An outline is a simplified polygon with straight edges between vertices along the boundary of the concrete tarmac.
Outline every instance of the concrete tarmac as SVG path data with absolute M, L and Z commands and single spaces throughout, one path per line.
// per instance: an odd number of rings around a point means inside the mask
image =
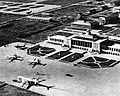
M 11 81 L 14 79 L 16 79 L 17 76 L 23 76 L 31 78 L 33 77 L 37 77 L 39 76 L 35 74 L 36 72 L 50 74 L 50 76 L 49 77 L 45 76 L 44 78 L 48 79 L 40 84 L 50 85 L 54 85 L 56 86 L 52 89 L 48 90 L 42 86 L 38 87 L 33 86 L 28 90 L 31 90 L 38 93 L 44 94 L 47 96 L 119 96 L 120 94 L 120 67 L 118 63 L 115 67 L 110 68 L 98 69 L 92 69 L 81 67 L 82 68 L 75 67 L 71 64 L 73 63 L 64 63 L 60 62 L 57 60 L 53 60 L 45 59 L 45 57 L 39 57 L 39 58 L 43 63 L 47 63 L 47 66 L 37 66 L 34 68 L 31 67 L 33 66 L 28 65 L 27 60 L 34 59 L 34 56 L 27 55 L 25 51 L 17 49 L 14 46 L 18 44 L 23 44 L 19 42 L 15 43 L 13 43 L 6 47 L 0 47 L 0 81 L 4 81 L 10 84 L 12 84 L 16 86 L 20 86 L 21 85 Z M 16 54 L 21 56 L 24 57 L 24 61 L 14 61 L 10 63 L 8 62 L 10 61 L 6 60 L 6 56 L 13 55 L 11 54 Z M 73 74 L 73 77 L 69 77 L 64 74 L 68 73 Z M 120 57 L 116 56 L 114 56 L 117 60 L 120 59 Z M 113 58 L 114 57 L 110 55 L 109 54 L 109 58 Z M 27 46 L 32 46 L 34 45 L 27 44 Z M 40 44 L 44 45 L 46 44 L 42 43 Z M 59 50 L 62 50 L 63 49 L 60 47 L 58 47 L 62 49 Z M 106 55 L 102 55 L 105 56 L 107 59 Z

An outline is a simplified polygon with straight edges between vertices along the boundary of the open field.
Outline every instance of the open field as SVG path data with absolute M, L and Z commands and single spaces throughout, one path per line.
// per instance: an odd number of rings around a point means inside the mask
M 64 8 L 51 11 L 49 13 L 55 14 L 57 16 L 67 15 L 68 16 L 74 16 L 79 13 L 86 12 L 84 11 L 90 8 L 93 8 L 95 6 L 89 6 L 75 5 L 71 5 L 73 6 L 64 7 Z
M 1 81 L 5 81 L 8 83 L 18 86 L 20 86 L 21 85 L 11 81 L 20 75 L 30 78 L 40 76 L 35 74 L 36 72 L 50 74 L 50 78 L 44 77 L 48 79 L 44 82 L 42 82 L 42 84 L 51 85 L 55 85 L 54 89 L 46 90 L 46 88 L 40 87 L 31 87 L 30 90 L 35 92 L 43 94 L 49 96 L 102 96 L 100 95 L 105 96 L 119 96 L 120 94 L 119 89 L 120 91 L 120 79 L 119 77 L 120 73 L 120 69 L 119 71 L 120 66 L 119 64 L 115 66 L 110 68 L 96 69 L 83 68 L 82 66 L 76 67 L 72 66 L 73 63 L 66 64 L 68 63 L 59 62 L 58 60 L 53 60 L 45 59 L 44 56 L 39 57 L 39 58 L 43 63 L 47 63 L 47 66 L 37 66 L 34 68 L 30 68 L 32 67 L 28 65 L 27 60 L 35 59 L 34 58 L 34 56 L 28 55 L 27 55 L 25 51 L 19 50 L 14 47 L 16 45 L 22 43 L 17 42 L 19 43 L 13 43 L 11 44 L 7 47 L 0 47 L 1 56 L 0 59 L 1 62 L 0 67 L 0 79 Z M 17 54 L 23 57 L 24 57 L 24 61 L 14 61 L 10 63 L 7 61 L 5 57 L 10 55 L 12 54 Z M 111 59 L 114 57 L 111 55 L 102 55 L 101 53 L 101 57 L 105 57 L 104 58 L 109 56 L 110 60 Z M 47 46 L 51 46 L 51 48 L 57 48 L 58 45 L 55 45 L 47 44 Z M 72 76 L 74 77 L 69 77 L 65 75 L 69 73 L 74 75 Z M 116 60 L 119 60 L 120 58 L 119 56 L 115 56 Z M 46 45 L 41 42 L 41 46 Z M 32 46 L 29 44 L 27 44 L 27 46 Z M 60 46 L 61 50 L 63 49 Z
M 47 30 L 48 30 L 54 27 L 59 26 L 59 25 L 54 23 L 44 22 L 38 20 L 30 19 L 20 19 L 22 20 L 17 20 L 12 22 L 8 22 L 8 24 L 2 25 L 1 24 L 0 31 L 0 36 L 1 38 L 6 37 L 7 37 L 11 40 L 10 41 L 12 40 L 10 38 L 14 39 L 14 40 L 19 37 L 26 38 L 24 37 L 29 36 L 36 33 L 44 34 L 45 35 L 44 31 Z M 43 38 L 40 38 L 41 41 Z M 2 45 L 3 45 L 2 41 L 1 44 Z M 6 41 L 3 42 L 7 43 Z M 6 19 L 8 17 L 7 15 Z M 47 39 L 47 36 L 46 37 Z
M 4 22 L 15 20 L 15 19 L 25 17 L 21 15 L 10 14 L 4 13 L 0 13 L 0 24 Z

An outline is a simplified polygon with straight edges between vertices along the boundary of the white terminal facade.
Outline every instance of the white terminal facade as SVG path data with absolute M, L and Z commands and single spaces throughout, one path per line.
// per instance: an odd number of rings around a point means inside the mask
M 74 48 L 79 49 L 92 51 L 99 52 L 99 53 L 103 52 L 114 55 L 120 55 L 120 43 L 117 41 L 120 39 L 118 35 L 113 35 L 115 36 L 109 35 L 108 34 L 108 33 L 111 34 L 115 32 L 120 31 L 120 30 L 119 30 L 115 28 L 109 28 L 103 31 L 101 30 L 95 30 L 91 29 L 91 24 L 89 22 L 85 22 L 81 20 L 77 20 L 79 21 L 76 21 L 72 23 L 71 22 L 71 26 L 66 28 L 62 30 L 60 30 L 55 34 L 51 36 L 48 37 L 48 42 L 53 44 L 57 44 L 62 46 L 66 46 L 70 48 Z

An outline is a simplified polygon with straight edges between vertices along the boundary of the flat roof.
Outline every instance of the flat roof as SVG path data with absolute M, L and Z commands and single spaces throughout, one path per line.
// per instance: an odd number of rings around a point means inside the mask
M 75 27 L 71 26 L 73 27 L 69 27 L 66 29 L 75 30 L 84 31 L 88 31 L 88 28 L 82 27 L 83 26 L 79 27 Z
M 76 36 L 72 38 L 79 39 L 87 40 L 92 41 L 96 41 L 100 39 L 98 38 L 93 38 L 95 37 L 91 38 L 87 38 L 78 36 Z
M 88 22 L 84 22 L 83 20 L 80 20 L 73 22 L 70 24 L 82 25 L 86 25 L 90 26 L 92 25 Z
M 53 35 L 58 35 L 68 37 L 74 35 L 74 34 L 66 32 L 63 32 L 61 29 L 61 32 L 58 32 Z
M 108 47 L 119 49 L 117 48 L 120 48 L 120 44 L 116 44 L 116 43 L 113 45 Z
M 67 38 L 65 36 L 55 35 L 50 37 L 51 38 L 62 40 L 65 40 Z

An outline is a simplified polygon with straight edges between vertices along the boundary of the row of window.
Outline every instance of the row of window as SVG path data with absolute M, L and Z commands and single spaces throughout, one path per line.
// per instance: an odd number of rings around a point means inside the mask
M 105 46 L 100 47 L 105 50 L 109 50 L 113 51 L 120 52 L 120 49 L 112 48 Z
M 58 39 L 50 38 L 51 41 L 56 41 L 54 42 L 58 41 L 56 42 L 62 42 L 63 44 L 64 40 Z
M 85 50 L 88 50 L 88 48 L 79 47 L 73 46 L 71 47 L 73 48 Z
M 108 49 L 113 51 L 120 52 L 120 49 L 112 48 L 108 48 Z
M 120 54 L 119 53 L 107 52 L 109 54 L 120 56 Z
M 91 42 L 87 42 L 83 41 L 72 40 L 71 43 L 72 45 L 76 45 L 86 47 L 90 47 L 91 48 L 92 47 L 92 43 Z

